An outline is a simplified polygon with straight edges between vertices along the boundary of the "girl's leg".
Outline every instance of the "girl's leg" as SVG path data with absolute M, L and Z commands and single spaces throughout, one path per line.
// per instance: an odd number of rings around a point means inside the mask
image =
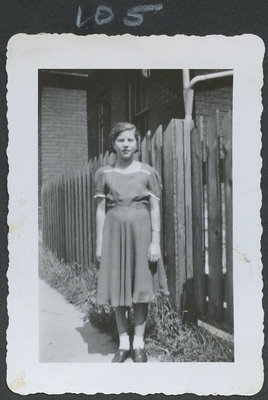
M 128 308 L 126 307 L 120 306 L 115 308 L 115 312 L 117 325 L 119 335 L 119 339 L 120 343 L 119 344 L 119 349 L 124 350 L 129 350 L 130 346 L 129 340 L 128 329 L 128 320 L 126 315 Z
M 135 329 L 134 334 L 133 349 L 138 348 L 143 349 L 144 347 L 144 335 L 146 324 L 147 317 L 148 313 L 148 304 L 146 303 L 137 303 L 135 304 L 134 305 L 134 323 Z

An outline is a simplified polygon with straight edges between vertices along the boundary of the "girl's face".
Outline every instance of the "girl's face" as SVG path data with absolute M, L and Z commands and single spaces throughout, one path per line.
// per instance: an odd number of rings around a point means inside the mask
M 128 130 L 121 132 L 117 137 L 114 143 L 114 148 L 119 159 L 126 160 L 133 158 L 135 151 L 136 153 L 137 145 L 137 141 L 135 135 L 134 130 Z

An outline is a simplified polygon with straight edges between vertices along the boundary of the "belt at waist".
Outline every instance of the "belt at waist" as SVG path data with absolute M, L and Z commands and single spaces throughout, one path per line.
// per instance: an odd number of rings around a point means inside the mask
M 129 209 L 127 208 L 136 209 L 147 209 L 148 211 L 148 204 L 140 202 L 132 202 L 128 204 L 117 204 L 119 203 L 107 205 L 107 209 L 109 210 L 118 209 Z

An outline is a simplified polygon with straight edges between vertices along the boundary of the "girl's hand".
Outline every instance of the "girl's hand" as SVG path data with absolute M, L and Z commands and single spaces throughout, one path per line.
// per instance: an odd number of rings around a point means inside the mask
M 148 251 L 148 260 L 151 262 L 157 262 L 161 257 L 161 253 L 160 244 L 152 242 L 151 241 Z

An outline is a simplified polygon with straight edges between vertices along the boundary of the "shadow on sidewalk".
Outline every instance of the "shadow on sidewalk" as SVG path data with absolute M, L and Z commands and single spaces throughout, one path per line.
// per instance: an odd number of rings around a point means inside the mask
M 92 326 L 90 322 L 88 322 L 82 327 L 75 328 L 80 334 L 85 343 L 87 343 L 88 349 L 88 353 L 90 354 L 99 353 L 97 354 L 107 355 L 113 353 L 117 350 L 118 346 L 109 335 L 101 332 L 96 328 Z

